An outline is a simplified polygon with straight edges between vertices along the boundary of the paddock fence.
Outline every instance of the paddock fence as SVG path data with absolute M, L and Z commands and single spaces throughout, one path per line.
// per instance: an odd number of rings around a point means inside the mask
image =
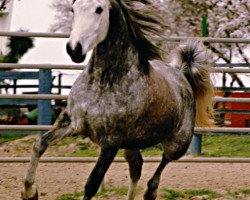
M 52 70 L 82 70 L 85 66 L 73 65 L 49 64 L 22 64 L 4 63 L 0 63 L 0 70 L 11 69 L 27 69 Z M 237 134 L 239 133 L 248 136 L 250 135 L 250 128 L 229 128 L 223 127 L 209 128 L 205 128 L 195 127 L 195 133 L 199 133 L 198 136 L 193 138 L 193 153 L 197 152 L 197 148 L 201 148 L 199 146 L 200 135 L 211 133 L 216 134 L 218 133 L 223 134 Z M 64 95 L 48 94 L 43 93 L 41 94 L 0 94 L 0 100 L 4 99 L 29 100 L 38 100 L 43 102 L 41 103 L 48 102 L 52 100 L 66 100 L 68 95 Z M 240 73 L 244 74 L 249 73 L 250 75 L 250 64 L 232 63 L 234 64 L 215 64 L 213 73 Z M 52 33 L 46 33 L 24 32 L 0 32 L 0 36 L 8 37 L 10 36 L 23 37 L 58 38 L 56 39 L 64 38 L 68 38 L 70 34 Z M 10 131 L 45 131 L 49 130 L 53 126 L 46 124 L 42 123 L 37 125 L 0 125 L 0 130 L 3 131 L 7 130 Z M 250 163 L 250 158 L 184 158 L 175 162 L 220 162 L 224 163 L 225 162 Z M 205 41 L 212 43 L 237 43 L 250 44 L 250 39 L 228 38 L 209 38 L 199 37 L 200 40 Z M 95 162 L 97 158 L 42 158 L 41 162 Z M 232 98 L 214 97 L 215 102 L 233 102 L 250 103 L 250 98 Z M 24 163 L 29 161 L 29 158 L 8 158 L 0 157 L 0 162 L 4 163 L 15 162 L 15 163 L 22 162 Z M 163 38 L 167 41 L 172 42 L 178 42 L 189 39 L 189 37 L 174 37 L 172 38 Z M 145 162 L 159 162 L 161 158 L 144 158 Z M 124 158 L 116 158 L 114 162 L 125 162 Z M 40 111 L 43 110 L 43 112 L 45 107 L 41 106 Z M 51 107 L 47 107 L 47 109 Z

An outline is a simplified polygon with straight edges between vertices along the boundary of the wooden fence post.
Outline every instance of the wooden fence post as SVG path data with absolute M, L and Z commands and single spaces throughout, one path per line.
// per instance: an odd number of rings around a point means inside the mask
M 37 121 L 38 125 L 49 125 L 52 123 L 51 110 L 51 100 L 38 100 L 38 117 Z M 40 69 L 39 72 L 39 94 L 51 94 L 52 84 L 52 75 L 51 70 L 47 69 Z

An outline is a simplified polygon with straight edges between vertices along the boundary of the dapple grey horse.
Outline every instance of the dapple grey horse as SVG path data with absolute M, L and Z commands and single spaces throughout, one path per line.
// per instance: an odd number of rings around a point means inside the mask
M 85 187 L 84 200 L 89 200 L 96 194 L 105 174 L 120 148 L 124 149 L 124 155 L 129 165 L 131 179 L 127 199 L 133 200 L 137 183 L 141 175 L 143 160 L 139 150 L 161 143 L 164 151 L 160 164 L 153 176 L 149 181 L 144 197 L 145 200 L 151 200 L 156 199 L 157 191 L 162 171 L 168 163 L 183 156 L 187 150 L 192 137 L 196 120 L 198 125 L 203 125 L 209 122 L 208 112 L 211 107 L 212 87 L 209 75 L 210 69 L 207 54 L 200 42 L 190 41 L 182 44 L 172 51 L 169 62 L 162 61 L 161 57 L 162 51 L 153 44 L 148 38 L 152 34 L 161 34 L 164 27 L 153 6 L 146 0 L 75 0 L 72 7 L 74 16 L 71 35 L 67 44 L 67 52 L 73 61 L 79 63 L 83 61 L 87 52 L 94 48 L 91 60 L 75 82 L 68 97 L 68 105 L 60 115 L 51 130 L 39 137 L 34 146 L 34 150 L 27 173 L 24 179 L 24 189 L 22 193 L 22 199 L 38 199 L 38 192 L 34 185 L 36 169 L 40 158 L 48 146 L 67 136 L 74 134 L 80 134 L 91 139 L 95 143 L 99 145 L 101 150 L 98 160 L 90 175 Z

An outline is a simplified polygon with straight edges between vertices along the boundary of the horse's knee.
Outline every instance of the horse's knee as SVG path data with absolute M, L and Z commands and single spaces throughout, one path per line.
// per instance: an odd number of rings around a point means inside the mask
M 187 151 L 190 144 L 189 140 L 185 141 L 165 141 L 161 144 L 163 144 L 164 152 L 164 154 L 167 159 L 171 161 L 173 160 L 177 160 L 183 156 L 186 152 Z
M 39 157 L 44 153 L 47 148 L 48 145 L 45 144 L 47 143 L 41 142 L 41 138 L 40 138 L 38 139 L 37 140 L 34 144 L 33 146 L 33 150 Z
M 39 155 L 40 156 L 44 153 L 50 144 L 55 138 L 55 135 L 53 131 L 49 131 L 45 133 L 39 137 L 37 139 L 33 146 L 33 151 Z

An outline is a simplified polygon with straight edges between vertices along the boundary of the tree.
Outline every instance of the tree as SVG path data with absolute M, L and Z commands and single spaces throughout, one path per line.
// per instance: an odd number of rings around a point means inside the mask
M 201 36 L 201 25 L 202 17 L 206 16 L 208 20 L 209 37 L 244 38 L 250 37 L 250 0 L 151 0 L 159 9 L 167 25 L 166 36 Z M 220 59 L 227 63 L 231 63 L 236 57 L 242 62 L 249 63 L 250 58 L 246 54 L 246 45 L 242 45 L 238 44 L 234 45 L 228 44 L 209 44 L 209 47 L 214 54 L 214 59 L 216 60 Z M 72 14 L 72 5 L 70 0 L 54 0 L 52 7 L 55 11 L 55 21 L 51 27 L 51 31 L 70 32 L 71 28 Z
M 161 11 L 166 24 L 168 24 L 169 30 L 165 33 L 169 36 L 201 36 L 201 23 L 203 16 L 206 16 L 208 20 L 209 37 L 241 38 L 246 38 L 250 37 L 250 4 L 249 0 L 154 0 L 155 5 L 161 7 Z M 229 63 L 235 62 L 236 59 L 244 63 L 249 63 L 249 55 L 246 54 L 247 50 L 247 45 L 237 44 L 207 44 L 209 49 L 213 52 L 214 58 L 215 61 L 220 60 Z M 238 76 L 234 73 L 229 73 L 232 79 L 230 84 L 231 86 L 236 82 L 239 86 L 244 87 L 244 84 Z M 226 76 L 224 73 L 223 84 L 224 86 L 226 83 Z
M 8 39 L 7 46 L 9 49 L 9 51 L 7 55 L 0 55 L 0 63 L 17 63 L 20 58 L 31 48 L 34 46 L 33 43 L 33 39 L 28 37 L 17 37 L 13 36 L 9 38 Z M 5 82 L 2 80 L 0 80 L 0 84 L 2 84 Z M 1 91 L 0 89 L 0 93 L 1 95 Z M 4 71 L 6 70 L 5 68 Z
M 10 0 L 0 0 L 0 11 L 2 11 L 6 9 L 8 7 L 6 7 L 9 1 Z
M 50 31 L 53 32 L 63 32 L 67 33 L 71 31 L 71 26 L 73 17 L 72 8 L 72 1 L 68 0 L 54 0 L 50 7 L 54 10 L 55 10 L 55 19 L 54 23 L 50 26 Z
M 169 29 L 165 32 L 169 36 L 200 36 L 201 30 L 201 24 L 202 16 L 207 16 L 208 20 L 209 37 L 229 37 L 236 38 L 234 37 L 246 38 L 250 36 L 250 0 L 152 0 L 154 4 L 158 7 L 162 14 Z M 51 31 L 59 31 L 68 32 L 71 30 L 72 12 L 71 0 L 54 0 L 54 1 L 51 7 L 55 10 L 55 21 L 51 27 Z M 240 57 L 245 62 L 249 62 L 249 58 L 245 55 L 244 46 L 236 46 L 237 52 L 231 55 L 228 51 L 228 46 L 223 50 L 224 46 L 219 45 L 216 49 L 219 51 L 218 56 L 225 60 L 229 60 L 234 54 Z M 219 55 L 219 52 L 226 56 Z
M 34 46 L 33 43 L 33 39 L 28 37 L 17 37 L 13 36 L 8 39 L 7 46 L 9 49 L 9 53 L 6 55 L 0 57 L 0 62 L 5 63 L 17 63 L 20 58 L 31 48 Z

